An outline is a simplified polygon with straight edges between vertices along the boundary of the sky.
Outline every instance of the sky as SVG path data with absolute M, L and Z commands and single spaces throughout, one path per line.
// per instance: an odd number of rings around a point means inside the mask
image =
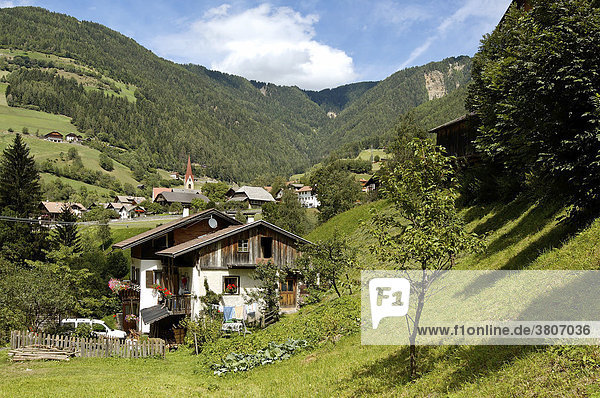
M 192 63 L 255 80 L 315 90 L 336 87 L 353 82 L 382 80 L 399 70 L 458 55 L 474 55 L 484 34 L 491 32 L 510 4 L 511 0 L 305 0 L 299 1 L 273 0 L 269 2 L 246 0 L 86 0 L 70 1 L 48 0 L 0 0 L 0 7 L 31 5 L 70 15 L 78 19 L 97 22 L 128 36 L 161 57 L 180 63 Z

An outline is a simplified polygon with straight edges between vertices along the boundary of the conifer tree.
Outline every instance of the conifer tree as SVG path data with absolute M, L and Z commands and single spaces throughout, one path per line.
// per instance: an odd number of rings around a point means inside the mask
M 41 193 L 38 173 L 33 156 L 30 156 L 29 149 L 22 139 L 20 134 L 17 134 L 12 145 L 6 148 L 0 161 L 0 207 L 4 213 L 7 209 L 17 215 L 23 217 L 27 217 L 37 212 L 38 206 L 41 199 Z
M 74 252 L 81 252 L 81 247 L 79 234 L 76 223 L 77 217 L 72 211 L 68 205 L 64 203 L 57 221 L 63 222 L 57 225 L 53 238 L 55 244 L 72 248 Z

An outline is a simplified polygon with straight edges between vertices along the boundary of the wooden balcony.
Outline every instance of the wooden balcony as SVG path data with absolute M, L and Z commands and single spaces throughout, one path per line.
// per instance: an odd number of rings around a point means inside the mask
M 128 289 L 119 291 L 119 296 L 122 301 L 128 301 L 126 300 L 133 301 L 139 301 L 140 299 L 140 294 L 139 287 L 137 290 L 133 289 Z
M 165 299 L 166 307 L 173 315 L 191 315 L 191 295 L 183 295 L 179 296 L 174 296 L 168 299 Z

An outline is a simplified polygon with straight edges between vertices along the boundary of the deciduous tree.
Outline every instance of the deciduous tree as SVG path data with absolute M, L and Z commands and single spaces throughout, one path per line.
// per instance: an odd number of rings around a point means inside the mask
M 427 140 L 415 139 L 407 144 L 404 159 L 384 166 L 380 176 L 382 184 L 381 189 L 392 204 L 394 212 L 375 213 L 370 229 L 377 242 L 371 246 L 371 250 L 383 262 L 399 270 L 423 270 L 421 280 L 411 282 L 411 289 L 418 296 L 415 314 L 409 327 L 410 341 L 410 378 L 416 378 L 416 332 L 425 301 L 425 295 L 440 271 L 451 269 L 455 263 L 456 256 L 462 252 L 473 252 L 481 248 L 481 240 L 474 234 L 467 232 L 454 204 L 458 195 L 457 184 L 450 158 L 443 155 L 441 148 Z

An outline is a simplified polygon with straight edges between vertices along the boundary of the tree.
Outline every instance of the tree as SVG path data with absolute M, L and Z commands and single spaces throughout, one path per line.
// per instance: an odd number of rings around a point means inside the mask
M 297 195 L 293 191 L 285 189 L 280 203 L 270 202 L 265 204 L 262 209 L 263 215 L 263 219 L 297 235 L 303 235 L 307 233 L 310 228 L 310 222 L 307 214 L 307 210 L 303 208 L 298 200 Z
M 39 176 L 33 156 L 30 156 L 29 149 L 23 141 L 20 134 L 16 134 L 13 144 L 5 149 L 0 164 L 0 207 L 3 211 L 8 210 L 21 217 L 28 217 L 37 213 L 39 204 L 41 200 L 41 196 Z
M 229 186 L 223 182 L 218 182 L 216 183 L 206 183 L 203 185 L 201 190 L 203 195 L 207 196 L 212 202 L 217 203 L 225 201 L 225 196 L 229 189 Z
M 73 160 L 80 159 L 80 156 L 76 148 L 74 147 L 70 147 L 67 153 L 67 159 L 69 160 Z
M 86 270 L 73 271 L 69 267 L 55 264 L 38 262 L 30 262 L 29 269 L 17 268 L 5 274 L 0 280 L 0 308 L 11 313 L 12 317 L 19 319 L 21 323 L 20 327 L 27 328 L 38 331 L 44 322 L 54 319 L 60 315 L 64 316 L 75 309 L 84 292 L 81 287 L 89 274 Z
M 125 183 L 123 186 L 123 190 L 125 193 L 126 194 L 131 196 L 135 195 L 136 191 L 134 186 L 130 183 Z
M 484 40 L 473 62 L 473 83 L 470 87 L 467 105 L 480 118 L 479 135 L 475 143 L 487 163 L 496 163 L 510 180 L 518 182 L 522 188 L 541 186 L 566 197 L 568 203 L 573 205 L 571 216 L 591 210 L 596 214 L 600 205 L 600 164 L 597 160 L 600 144 L 597 138 L 600 131 L 600 68 L 597 51 L 600 46 L 600 8 L 595 0 L 540 0 L 533 3 L 533 9 L 525 14 L 515 8 L 507 16 L 503 24 Z
M 75 253 L 81 252 L 81 248 L 80 239 L 76 223 L 78 218 L 72 211 L 68 204 L 63 204 L 58 219 L 59 223 L 54 230 L 53 239 L 54 243 L 58 246 L 62 246 L 71 247 Z
M 103 169 L 110 172 L 114 170 L 114 164 L 112 159 L 107 155 L 103 153 L 100 153 L 99 158 L 99 163 L 102 168 Z
M 280 300 L 279 289 L 280 282 L 285 273 L 285 271 L 279 269 L 279 268 L 271 259 L 264 261 L 260 261 L 251 275 L 252 279 L 259 281 L 257 289 L 247 294 L 250 299 L 262 305 L 261 309 L 263 313 L 268 313 L 274 311 L 278 313 Z
M 347 272 L 355 266 L 357 255 L 356 250 L 349 245 L 346 237 L 341 235 L 337 229 L 336 229 L 331 237 L 325 240 L 316 242 L 315 244 L 306 245 L 301 248 L 303 254 L 297 261 L 297 266 L 306 279 L 308 286 L 316 287 L 316 281 L 319 280 L 327 286 L 333 287 L 338 297 L 341 297 L 340 286 L 346 284 L 351 295 L 352 291 L 349 277 Z M 342 283 L 342 277 L 346 279 Z
M 96 233 L 97 239 L 101 242 L 101 246 L 102 250 L 106 250 L 112 242 L 112 236 L 110 227 L 109 223 L 109 219 L 104 219 L 99 221 L 98 227 Z
M 460 252 L 475 252 L 482 248 L 481 240 L 474 234 L 467 232 L 455 206 L 455 202 L 458 196 L 457 183 L 452 166 L 452 158 L 444 156 L 441 149 L 429 141 L 416 138 L 407 144 L 404 160 L 385 164 L 380 177 L 382 184 L 381 189 L 394 207 L 394 213 L 377 213 L 373 218 L 370 230 L 377 242 L 371 246 L 371 251 L 383 262 L 387 263 L 400 270 L 414 269 L 423 271 L 421 280 L 410 285 L 418 297 L 415 315 L 412 319 L 412 329 L 408 322 L 410 346 L 410 378 L 416 378 L 416 334 L 427 291 L 441 270 L 450 270 L 454 265 L 456 257 Z
M 319 217 L 321 221 L 325 221 L 338 214 L 348 210 L 354 206 L 360 197 L 361 189 L 359 183 L 355 180 L 353 175 L 348 171 L 337 168 L 334 163 L 318 169 L 310 176 L 310 181 L 315 193 L 317 194 L 320 204 L 319 208 L 320 212 Z

